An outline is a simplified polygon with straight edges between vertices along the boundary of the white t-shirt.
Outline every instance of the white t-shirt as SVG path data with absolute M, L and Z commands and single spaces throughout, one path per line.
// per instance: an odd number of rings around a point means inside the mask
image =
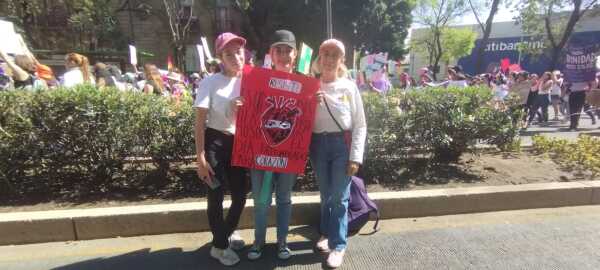
M 240 96 L 241 81 L 241 77 L 227 77 L 221 73 L 217 73 L 206 78 L 200 82 L 195 102 L 193 107 L 208 109 L 208 118 L 207 127 L 231 134 L 235 134 L 235 127 L 236 117 L 232 110 L 231 103 L 232 100 Z
M 551 95 L 560 95 L 561 93 L 561 88 L 563 81 L 562 77 L 561 79 L 556 80 L 556 83 L 553 83 L 551 90 Z
M 335 119 L 341 126 L 345 130 L 352 130 L 352 142 L 349 160 L 355 162 L 362 163 L 367 132 L 366 120 L 361 95 L 355 83 L 348 79 L 344 78 L 340 78 L 333 82 L 321 84 L 321 89 L 325 94 L 324 96 Z M 313 133 L 334 132 L 342 132 L 336 124 L 327 110 L 325 102 L 320 102 L 317 107 L 316 111 L 315 122 L 313 129 Z
M 66 87 L 71 87 L 85 83 L 82 71 L 78 68 L 72 68 L 66 72 L 63 76 L 63 80 L 62 85 Z M 94 77 L 90 76 L 90 81 L 87 83 L 94 85 L 95 85 Z
M 448 83 L 447 87 L 452 87 L 463 88 L 468 87 L 468 84 L 466 80 L 450 80 Z

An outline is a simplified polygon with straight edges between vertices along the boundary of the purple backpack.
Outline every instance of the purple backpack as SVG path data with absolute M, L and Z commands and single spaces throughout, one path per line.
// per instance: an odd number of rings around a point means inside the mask
M 357 233 L 368 221 L 372 212 L 376 213 L 376 221 L 373 227 L 373 231 L 371 234 L 378 231 L 379 213 L 377 205 L 368 197 L 364 183 L 362 179 L 353 175 L 351 179 L 350 194 L 348 208 L 348 234 Z

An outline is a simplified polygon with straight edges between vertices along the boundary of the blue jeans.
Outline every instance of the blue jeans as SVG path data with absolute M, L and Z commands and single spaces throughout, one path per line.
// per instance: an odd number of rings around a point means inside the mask
M 272 193 L 274 185 L 276 191 L 277 219 L 277 243 L 287 243 L 286 239 L 288 234 L 291 214 L 291 197 L 292 189 L 295 183 L 297 176 L 296 174 L 282 173 L 273 173 L 272 181 L 273 185 L 269 190 L 269 198 L 267 202 L 260 202 L 259 199 L 264 177 L 265 171 L 251 169 L 252 192 L 254 203 L 255 227 L 255 241 L 261 245 L 265 243 L 268 215 L 269 208 L 272 203 Z
M 351 179 L 346 172 L 349 159 L 349 151 L 344 140 L 343 134 L 332 133 L 334 134 L 313 134 L 310 149 L 310 160 L 319 186 L 321 203 L 321 209 L 320 232 L 323 236 L 327 237 L 330 249 L 340 251 L 346 249 L 347 243 L 348 217 L 347 219 L 348 203 L 350 192 L 350 185 Z

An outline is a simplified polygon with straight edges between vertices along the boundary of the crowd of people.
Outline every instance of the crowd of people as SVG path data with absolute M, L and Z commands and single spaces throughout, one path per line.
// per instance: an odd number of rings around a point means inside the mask
M 107 87 L 113 87 L 125 91 L 136 91 L 177 98 L 189 89 L 194 96 L 200 80 L 220 71 L 221 65 L 218 59 L 208 61 L 207 70 L 201 73 L 193 73 L 186 77 L 177 67 L 166 70 L 159 69 L 155 64 L 145 63 L 139 72 L 136 66 L 133 71 L 124 73 L 120 68 L 115 65 L 98 62 L 92 66 L 86 56 L 76 53 L 70 53 L 65 56 L 64 64 L 65 72 L 60 76 L 56 76 L 52 68 L 39 62 L 35 56 L 29 51 L 25 54 L 10 56 L 0 49 L 0 91 L 16 89 L 26 90 L 39 89 L 54 89 L 60 87 L 71 87 L 86 84 L 100 88 Z
M 57 78 L 51 68 L 40 63 L 30 52 L 12 57 L 0 50 L 0 89 L 52 89 L 60 86 L 71 87 L 83 84 L 114 88 L 176 98 L 189 91 L 194 96 L 197 175 L 209 188 L 207 214 L 213 238 L 210 256 L 229 266 L 240 262 L 238 252 L 246 245 L 236 230 L 242 212 L 245 206 L 247 193 L 251 188 L 254 201 L 255 232 L 254 242 L 246 255 L 249 260 L 256 260 L 262 257 L 266 240 L 267 214 L 272 200 L 261 201 L 259 195 L 263 189 L 265 174 L 271 174 L 273 186 L 267 189 L 275 193 L 277 209 L 277 257 L 283 260 L 289 259 L 293 254 L 286 243 L 292 209 L 291 192 L 297 178 L 296 174 L 271 172 L 253 169 L 248 171 L 251 181 L 246 180 L 247 169 L 231 166 L 233 142 L 236 131 L 236 112 L 245 105 L 240 93 L 242 69 L 248 63 L 245 39 L 232 33 L 222 33 L 215 41 L 216 59 L 208 62 L 207 71 L 184 76 L 178 69 L 162 70 L 152 63 L 144 64 L 141 72 L 123 72 L 113 64 L 97 63 L 91 66 L 87 57 L 76 53 L 65 55 L 65 73 Z M 327 254 L 326 265 L 335 268 L 342 264 L 347 245 L 348 221 L 347 215 L 351 176 L 356 174 L 363 159 L 366 136 L 366 122 L 359 88 L 364 87 L 383 93 L 393 86 L 402 89 L 425 89 L 429 86 L 462 87 L 483 85 L 492 90 L 494 106 L 499 109 L 507 109 L 503 103 L 511 93 L 519 97 L 521 109 L 526 112 L 525 126 L 533 124 L 537 115 L 537 123 L 544 126 L 549 120 L 549 106 L 553 108 L 554 120 L 571 119 L 570 129 L 577 129 L 580 113 L 583 107 L 595 124 L 594 110 L 586 100 L 586 94 L 600 89 L 600 72 L 593 81 L 582 83 L 569 83 L 559 71 L 546 72 L 541 75 L 525 72 L 498 72 L 473 76 L 466 75 L 460 66 L 451 66 L 447 69 L 448 79 L 442 82 L 435 82 L 428 68 L 420 69 L 417 81 L 405 72 L 399 73 L 395 80 L 389 81 L 383 76 L 362 86 L 351 80 L 344 63 L 346 52 L 344 44 L 338 40 L 328 39 L 321 44 L 311 68 L 313 75 L 321 81 L 309 156 L 319 186 L 321 202 L 320 237 L 316 244 L 317 249 Z M 296 74 L 295 65 L 298 55 L 297 43 L 294 34 L 287 30 L 278 30 L 273 35 L 268 50 L 274 70 Z M 225 217 L 223 209 L 223 202 L 226 189 L 230 191 L 232 204 Z
M 596 125 L 596 117 L 600 117 L 600 72 L 597 73 L 595 79 L 588 82 L 580 82 L 572 83 L 566 80 L 563 74 L 558 70 L 544 72 L 540 77 L 535 73 L 530 73 L 526 71 L 499 71 L 472 76 L 465 74 L 460 66 L 450 66 L 447 70 L 447 77 L 445 81 L 435 82 L 429 69 L 423 68 L 418 71 L 418 82 L 406 72 L 399 73 L 396 80 L 391 80 L 392 85 L 397 88 L 406 90 L 411 89 L 416 90 L 434 86 L 441 87 L 456 87 L 460 88 L 470 86 L 487 86 L 493 94 L 493 101 L 496 108 L 502 110 L 510 109 L 504 103 L 511 94 L 517 96 L 520 103 L 519 109 L 524 110 L 526 116 L 523 120 L 522 127 L 526 128 L 532 124 L 548 125 L 550 117 L 548 108 L 552 107 L 553 121 L 570 121 L 569 130 L 577 130 L 581 113 L 586 113 L 590 117 L 592 125 Z M 374 91 L 381 92 L 378 88 Z

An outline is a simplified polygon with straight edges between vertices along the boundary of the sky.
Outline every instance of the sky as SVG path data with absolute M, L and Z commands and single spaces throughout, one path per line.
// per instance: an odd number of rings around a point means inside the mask
M 500 8 L 497 13 L 494 17 L 494 22 L 498 22 L 513 21 L 513 19 L 518 13 L 511 9 L 507 9 L 506 7 L 502 6 L 500 6 Z M 469 13 L 462 17 L 456 24 L 477 24 L 477 21 L 475 17 L 472 13 L 473 12 L 469 12 Z M 480 18 L 484 23 L 487 18 L 488 14 L 488 13 L 484 13 Z
M 497 13 L 494 17 L 494 22 L 498 22 L 513 21 L 513 18 L 519 14 L 511 8 L 507 8 L 501 4 Z M 460 25 L 477 24 L 477 21 L 475 17 L 472 12 L 468 12 L 468 13 L 451 25 Z M 409 33 L 405 42 L 408 44 L 410 40 L 411 33 L 413 28 L 419 28 L 423 26 L 413 23 L 408 31 Z M 488 14 L 487 12 L 480 17 L 480 19 L 484 23 L 487 18 Z
M 511 8 L 507 8 L 501 5 L 497 13 L 494 17 L 494 22 L 498 22 L 513 21 L 513 18 L 519 14 Z M 475 17 L 472 12 L 468 12 L 468 13 L 451 25 L 454 25 L 477 24 L 477 21 Z M 484 23 L 490 13 L 485 13 L 480 15 L 480 19 Z M 414 23 L 411 26 L 411 28 L 418 28 L 423 27 L 418 24 Z

